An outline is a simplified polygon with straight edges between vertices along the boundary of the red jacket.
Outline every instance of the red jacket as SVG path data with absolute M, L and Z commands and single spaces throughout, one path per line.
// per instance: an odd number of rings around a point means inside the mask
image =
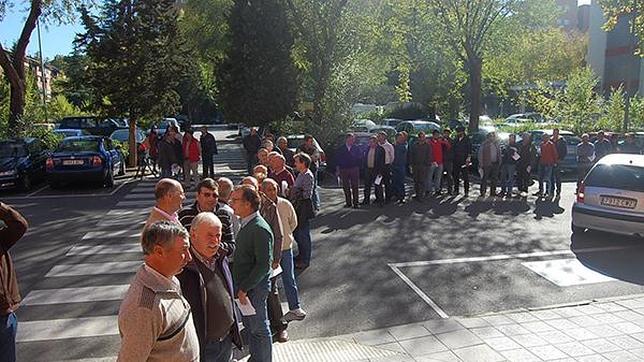
M 445 150 L 449 150 L 450 146 L 450 144 L 441 139 L 436 140 L 433 138 L 431 138 L 430 143 L 432 148 L 433 158 L 433 162 L 435 162 L 440 165 L 444 163 L 444 159 L 443 154 L 444 150 L 443 147 L 445 147 Z
M 199 142 L 195 139 L 193 139 L 189 142 L 184 142 L 183 147 L 184 157 L 190 161 L 193 162 L 198 162 L 200 159 L 200 147 Z
M 552 141 L 548 140 L 547 142 L 542 142 L 540 147 L 541 151 L 540 164 L 545 165 L 552 166 L 557 163 L 558 157 L 557 151 L 555 146 Z

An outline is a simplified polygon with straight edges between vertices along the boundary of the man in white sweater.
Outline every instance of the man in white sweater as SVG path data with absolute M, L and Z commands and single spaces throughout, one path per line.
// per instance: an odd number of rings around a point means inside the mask
M 118 321 L 121 338 L 121 347 L 119 352 L 118 361 L 128 362 L 145 361 L 174 362 L 199 361 L 199 343 L 192 317 L 190 306 L 182 294 L 179 282 L 175 276 L 180 273 L 186 264 L 192 260 L 189 250 L 189 234 L 180 224 L 170 221 L 161 221 L 152 224 L 144 230 L 142 237 L 142 245 L 145 263 L 137 272 L 120 306 Z
M 277 207 L 279 220 L 283 231 L 282 257 L 279 265 L 283 268 L 282 276 L 283 284 L 289 307 L 289 312 L 283 317 L 287 323 L 294 320 L 303 320 L 306 316 L 306 312 L 302 309 L 299 301 L 297 284 L 295 279 L 292 247 L 294 242 L 293 231 L 297 226 L 297 217 L 293 205 L 286 199 L 278 196 L 279 188 L 277 182 L 270 178 L 263 180 L 262 189 L 266 195 L 271 201 L 275 202 Z

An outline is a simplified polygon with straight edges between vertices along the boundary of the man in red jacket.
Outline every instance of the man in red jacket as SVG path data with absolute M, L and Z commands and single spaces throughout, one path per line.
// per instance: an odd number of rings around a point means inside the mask
M 193 180 L 194 180 L 195 187 L 199 181 L 198 168 L 199 162 L 201 158 L 201 149 L 199 141 L 193 137 L 193 131 L 188 129 L 185 133 L 183 142 L 184 176 L 184 183 L 186 184 L 185 188 L 190 190 Z
M 1 285 L 0 292 L 0 357 L 1 361 L 16 362 L 15 343 L 17 324 L 15 312 L 18 307 L 21 300 L 14 266 L 10 255 L 9 250 L 26 232 L 28 225 L 24 217 L 14 209 L 0 201 L 0 219 L 4 224 L 0 231 L 0 281 Z
M 551 182 L 553 167 L 557 163 L 558 157 L 556 148 L 549 135 L 544 133 L 542 136 L 542 141 L 540 145 L 539 174 L 539 190 L 538 195 L 547 198 L 554 192 L 552 181 Z M 544 188 L 544 181 L 547 185 L 547 188 Z

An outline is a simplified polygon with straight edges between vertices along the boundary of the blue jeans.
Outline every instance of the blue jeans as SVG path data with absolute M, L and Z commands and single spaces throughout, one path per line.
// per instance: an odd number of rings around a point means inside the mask
M 539 192 L 544 193 L 553 193 L 553 186 L 551 181 L 552 175 L 553 166 L 549 165 L 539 165 Z M 544 189 L 544 182 L 546 187 Z
M 406 177 L 405 165 L 401 166 L 394 166 L 392 169 L 392 184 L 393 192 L 396 197 L 401 200 L 405 198 L 405 175 Z
M 0 361 L 5 362 L 16 362 L 16 351 L 15 346 L 17 327 L 17 319 L 15 313 L 10 313 L 5 316 L 0 316 Z
M 267 300 L 270 288 L 270 283 L 268 277 L 266 277 L 252 289 L 247 292 L 248 298 L 256 311 L 256 314 L 251 316 L 242 316 L 242 322 L 247 331 L 250 356 L 249 362 L 272 362 L 272 340 L 267 311 Z
M 297 243 L 299 252 L 297 258 L 298 262 L 308 266 L 311 260 L 312 246 L 311 236 L 310 231 L 310 220 L 305 220 L 303 221 L 299 221 L 297 226 L 293 233 L 295 240 Z
M 200 358 L 201 361 L 208 362 L 230 362 L 232 358 L 232 338 L 230 334 L 221 341 L 213 342 L 208 342 L 205 347 L 204 353 Z
M 426 191 L 433 192 L 440 192 L 441 188 L 441 180 L 443 172 L 443 166 L 444 165 L 440 164 L 430 166 L 430 172 L 429 187 Z
M 282 280 L 284 285 L 284 289 L 289 306 L 289 310 L 294 310 L 300 308 L 297 284 L 295 279 L 294 268 L 293 253 L 292 248 L 288 250 L 283 250 L 281 259 L 280 264 L 283 270 L 282 275 Z
M 516 164 L 503 164 L 501 170 L 501 191 L 507 193 L 511 194 L 514 184 L 514 177 L 516 169 Z

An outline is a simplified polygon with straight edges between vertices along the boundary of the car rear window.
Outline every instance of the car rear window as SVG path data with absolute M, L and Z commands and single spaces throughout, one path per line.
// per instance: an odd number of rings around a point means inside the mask
M 587 186 L 609 188 L 626 190 L 640 192 L 644 192 L 644 168 L 635 166 L 623 165 L 608 165 L 603 164 L 595 166 L 585 179 L 585 183 Z
M 99 143 L 97 140 L 75 139 L 66 139 L 61 142 L 58 147 L 57 151 L 68 152 L 99 152 Z
M 26 149 L 23 144 L 6 142 L 2 142 L 4 143 L 0 143 L 0 158 L 21 157 L 26 157 L 27 153 Z

